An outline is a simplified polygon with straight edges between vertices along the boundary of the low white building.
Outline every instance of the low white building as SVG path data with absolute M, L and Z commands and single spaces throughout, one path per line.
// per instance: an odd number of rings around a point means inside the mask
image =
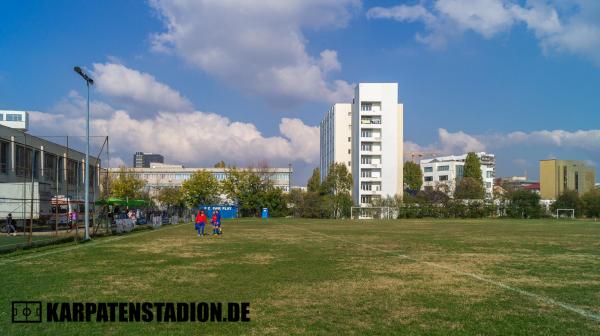
M 190 178 L 192 174 L 198 171 L 206 171 L 211 173 L 218 181 L 222 181 L 226 179 L 229 173 L 227 168 L 189 168 L 179 165 L 152 163 L 150 168 L 109 168 L 109 173 L 112 178 L 117 178 L 122 171 L 146 182 L 145 189 L 152 196 L 156 196 L 161 189 L 168 188 L 181 187 L 184 181 Z M 265 174 L 275 187 L 282 189 L 285 193 L 289 191 L 290 183 L 290 178 L 293 171 L 290 167 L 284 168 L 266 168 L 262 169 L 238 168 L 240 170 L 245 171 L 250 170 L 255 171 L 260 174 Z
M 0 110 L 0 125 L 23 131 L 27 131 L 29 123 L 28 112 L 24 111 L 6 110 Z
M 423 174 L 423 189 L 431 188 L 435 189 L 438 188 L 442 189 L 447 188 L 448 193 L 451 197 L 454 193 L 457 183 L 463 178 L 464 166 L 467 154 L 462 155 L 454 156 L 435 157 L 431 159 L 421 160 L 420 164 Z M 493 198 L 493 190 L 495 174 L 495 158 L 494 154 L 490 154 L 483 152 L 475 153 L 480 160 L 483 182 L 484 180 L 485 196 L 488 199 Z

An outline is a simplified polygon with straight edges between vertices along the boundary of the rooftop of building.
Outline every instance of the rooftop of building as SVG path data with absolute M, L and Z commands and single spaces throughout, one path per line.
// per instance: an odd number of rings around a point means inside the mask
M 461 162 L 465 160 L 468 154 L 464 154 L 460 155 L 456 155 L 442 156 L 436 157 L 429 159 L 424 159 L 420 160 L 421 165 L 422 164 L 426 164 L 440 162 Z M 476 152 L 478 153 L 474 153 L 480 158 L 489 158 L 494 159 L 496 155 L 484 152 Z

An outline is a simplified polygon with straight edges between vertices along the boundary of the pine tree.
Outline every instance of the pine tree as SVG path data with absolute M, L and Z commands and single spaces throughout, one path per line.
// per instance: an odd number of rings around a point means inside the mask
M 307 185 L 307 190 L 310 192 L 319 192 L 321 183 L 320 182 L 320 168 L 316 167 L 313 171 L 312 175 L 309 179 Z
M 421 169 L 419 165 L 414 162 L 410 161 L 404 163 L 403 171 L 404 179 L 404 183 L 409 190 L 414 190 L 416 191 L 420 190 L 423 183 L 423 174 Z

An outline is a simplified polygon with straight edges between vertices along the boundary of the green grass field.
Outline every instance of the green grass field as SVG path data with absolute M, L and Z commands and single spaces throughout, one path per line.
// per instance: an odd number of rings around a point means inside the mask
M 216 238 L 196 236 L 192 224 L 165 227 L 161 229 L 99 239 L 80 245 L 71 244 L 3 255 L 0 260 L 0 335 L 196 335 L 200 334 L 301 335 L 313 334 L 398 335 L 414 334 L 447 335 L 600 335 L 600 223 L 550 220 L 399 220 L 395 221 L 251 220 L 224 221 L 224 236 Z M 250 301 L 250 323 L 65 323 L 11 324 L 10 302 L 14 300 L 36 300 L 57 302 L 164 301 L 178 302 L 207 301 Z

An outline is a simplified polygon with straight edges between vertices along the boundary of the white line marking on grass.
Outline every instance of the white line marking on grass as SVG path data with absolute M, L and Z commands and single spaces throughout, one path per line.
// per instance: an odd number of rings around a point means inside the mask
M 364 247 L 381 252 L 389 254 L 394 254 L 396 257 L 426 264 L 430 266 L 448 271 L 471 278 L 511 291 L 527 296 L 542 302 L 562 308 L 565 310 L 578 314 L 581 316 L 600 322 L 600 314 L 588 311 L 566 303 L 561 302 L 545 296 L 537 294 L 493 280 L 484 277 L 476 274 L 459 270 L 454 268 L 431 262 L 419 260 L 404 254 L 395 254 L 395 252 L 386 250 L 360 243 L 344 239 L 339 237 L 292 226 L 283 224 L 286 226 L 296 229 L 331 238 L 344 242 Z
M 53 254 L 69 251 L 88 246 L 94 247 L 100 244 L 103 244 L 131 237 L 140 237 L 138 236 L 154 232 L 161 232 L 170 228 L 178 227 L 189 223 L 184 224 L 179 224 L 173 225 L 156 230 L 157 229 L 149 229 L 148 231 L 130 234 L 126 234 L 121 236 L 106 238 L 105 239 L 93 240 L 87 243 L 80 243 L 74 246 L 69 247 L 60 249 L 55 249 L 42 253 L 38 253 L 32 252 L 32 254 L 28 254 L 20 257 L 16 257 L 11 259 L 0 260 L 0 266 L 11 263 L 40 257 Z

